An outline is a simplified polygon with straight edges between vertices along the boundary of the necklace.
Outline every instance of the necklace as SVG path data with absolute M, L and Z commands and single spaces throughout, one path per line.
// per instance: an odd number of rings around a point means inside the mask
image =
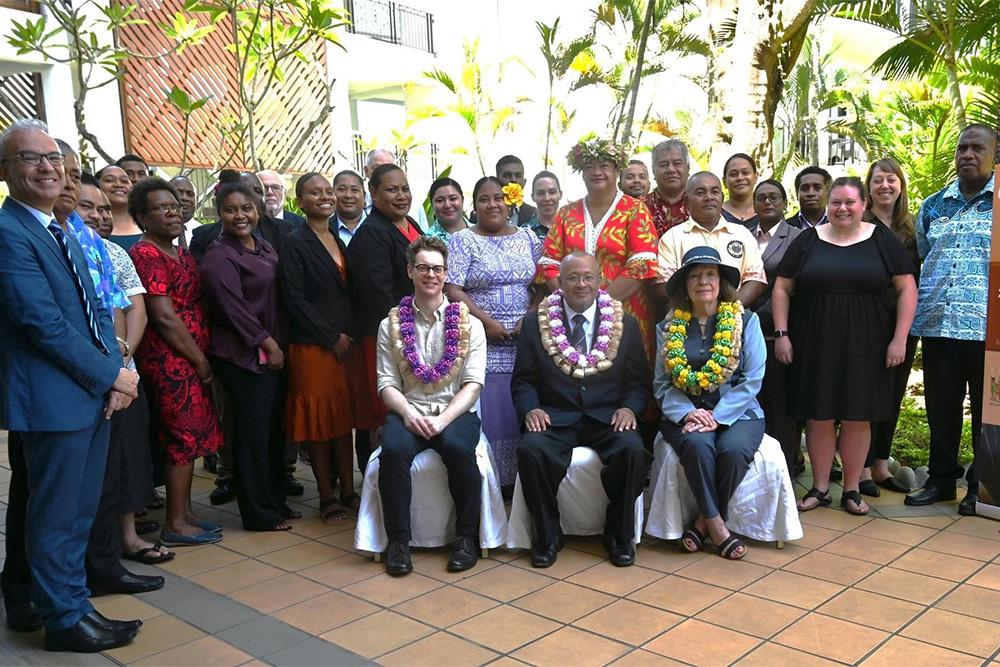
M 416 344 L 415 308 L 412 295 L 402 299 L 398 307 L 390 310 L 390 333 L 396 351 L 400 358 L 399 367 L 404 377 L 411 377 L 422 384 L 435 385 L 452 379 L 463 368 L 461 362 L 468 351 L 469 337 L 468 308 L 460 302 L 449 303 L 445 310 L 444 322 L 445 326 L 445 348 L 439 360 L 434 365 L 429 365 L 422 359 Z
M 598 327 L 591 351 L 584 354 L 570 344 L 564 319 L 563 296 L 562 290 L 556 290 L 543 301 L 538 310 L 538 320 L 543 347 L 556 364 L 565 374 L 580 378 L 594 374 L 610 368 L 617 355 L 623 329 L 623 311 L 621 303 L 611 298 L 605 290 L 599 290 L 597 300 Z
M 743 306 L 739 301 L 720 303 L 717 310 L 715 332 L 709 358 L 700 370 L 695 371 L 689 364 L 685 348 L 688 326 L 692 316 L 690 312 L 678 309 L 674 310 L 674 318 L 668 327 L 663 352 L 665 370 L 671 375 L 674 386 L 691 395 L 710 393 L 729 380 L 739 363 L 742 338 Z

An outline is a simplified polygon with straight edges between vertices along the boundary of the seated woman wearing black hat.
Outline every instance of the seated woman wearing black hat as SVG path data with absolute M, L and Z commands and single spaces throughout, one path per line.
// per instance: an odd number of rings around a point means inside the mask
M 654 392 L 662 411 L 661 434 L 676 452 L 701 512 L 691 528 L 684 532 L 679 545 L 687 552 L 697 552 L 709 537 L 723 558 L 741 560 L 748 552 L 747 546 L 724 526 L 729 501 L 745 475 L 764 434 L 763 412 L 756 398 L 765 372 L 766 348 L 757 314 L 745 310 L 736 297 L 740 271 L 721 262 L 718 251 L 705 245 L 691 249 L 684 255 L 681 268 L 672 275 L 666 286 L 675 310 L 658 328 L 658 348 Z

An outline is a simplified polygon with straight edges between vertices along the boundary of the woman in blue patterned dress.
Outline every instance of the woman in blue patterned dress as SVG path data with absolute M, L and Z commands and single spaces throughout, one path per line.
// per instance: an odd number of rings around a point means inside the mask
M 513 407 L 510 385 L 517 345 L 516 341 L 524 315 L 538 304 L 532 289 L 543 242 L 529 229 L 508 225 L 508 207 L 498 179 L 491 176 L 478 181 L 473 192 L 473 201 L 478 220 L 476 225 L 456 233 L 450 238 L 447 295 L 449 300 L 466 302 L 472 314 L 483 322 L 488 341 L 486 382 L 480 397 L 482 429 L 490 442 L 501 486 L 513 485 L 516 475 L 516 450 L 520 437 L 520 425 Z

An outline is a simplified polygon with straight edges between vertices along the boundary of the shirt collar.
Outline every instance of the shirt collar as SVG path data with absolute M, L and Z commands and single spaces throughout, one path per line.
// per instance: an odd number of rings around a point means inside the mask
M 450 303 L 447 297 L 442 293 L 442 301 L 439 307 L 434 311 L 435 317 L 435 321 L 443 321 L 446 314 L 446 308 Z M 413 308 L 417 315 L 422 318 L 430 324 L 433 324 L 424 315 L 420 308 L 419 309 L 414 301 Z
M 596 315 L 597 305 L 596 298 L 594 301 L 585 311 L 579 313 L 571 308 L 564 299 L 563 304 L 567 314 L 567 322 L 572 323 L 574 316 L 578 314 L 583 315 L 588 325 L 592 324 Z
M 218 238 L 220 242 L 233 248 L 241 255 L 247 253 L 258 255 L 269 255 L 271 251 L 260 236 L 255 234 L 254 237 L 256 250 L 248 250 L 241 242 L 222 231 Z
M 733 229 L 737 227 L 746 228 L 741 224 L 735 224 L 730 222 L 723 217 L 720 217 L 719 221 L 713 229 L 709 231 L 691 217 L 685 223 L 687 226 L 684 231 L 692 232 L 697 230 L 706 233 L 713 233 L 720 232 L 733 233 Z
M 23 207 L 40 223 L 47 228 L 55 219 L 54 214 L 50 213 L 48 214 L 23 202 L 11 197 L 12 201 L 16 202 Z
M 962 202 L 971 201 L 987 193 L 993 194 L 994 190 L 994 185 L 995 174 L 987 182 L 981 190 L 972 197 L 967 200 L 963 195 L 959 186 L 959 179 L 956 178 L 944 191 L 942 197 L 947 198 L 956 199 Z
M 336 227 L 338 231 L 343 230 L 353 235 L 365 220 L 368 214 L 368 209 L 363 209 L 359 220 L 353 230 L 347 227 L 338 214 L 335 214 L 334 218 L 336 223 Z
M 828 222 L 828 217 L 825 211 L 819 221 L 815 223 L 813 223 L 804 216 L 800 210 L 797 214 L 797 219 L 800 225 L 804 229 L 819 226 Z

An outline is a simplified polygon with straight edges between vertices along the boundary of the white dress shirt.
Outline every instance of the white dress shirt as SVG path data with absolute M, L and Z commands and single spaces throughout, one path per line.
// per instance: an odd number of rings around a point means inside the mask
M 578 314 L 582 315 L 585 319 L 584 326 L 586 345 L 586 350 L 578 351 L 584 353 L 589 353 L 593 344 L 594 327 L 595 319 L 597 316 L 597 301 L 595 300 L 591 306 L 581 313 L 578 313 L 571 308 L 564 299 L 564 308 L 566 312 L 566 319 L 565 324 L 567 328 L 567 334 L 570 339 L 575 324 L 574 317 Z

